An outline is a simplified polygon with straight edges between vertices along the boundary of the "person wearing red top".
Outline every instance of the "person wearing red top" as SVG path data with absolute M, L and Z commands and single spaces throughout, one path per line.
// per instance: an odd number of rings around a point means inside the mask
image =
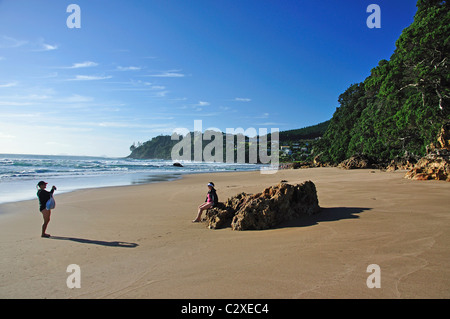
M 207 185 L 209 189 L 205 202 L 198 207 L 198 213 L 196 219 L 192 221 L 194 222 L 200 222 L 203 211 L 213 207 L 218 203 L 218 197 L 216 191 L 214 187 L 214 183 L 211 182 Z

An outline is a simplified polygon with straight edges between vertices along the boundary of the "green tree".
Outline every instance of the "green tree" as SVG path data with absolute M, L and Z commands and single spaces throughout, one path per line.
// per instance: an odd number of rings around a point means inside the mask
M 376 68 L 372 69 L 371 74 L 362 84 L 352 85 L 339 98 L 340 107 L 335 112 L 322 141 L 316 145 L 315 154 L 322 152 L 323 160 L 336 163 L 356 153 L 363 153 L 384 162 L 402 154 L 406 151 L 423 156 L 427 144 L 435 141 L 438 132 L 443 123 L 450 121 L 449 103 L 450 99 L 450 74 L 448 65 L 450 50 L 450 16 L 447 1 L 419 0 L 417 4 L 418 10 L 411 25 L 404 30 L 396 42 L 396 50 L 389 60 L 381 60 Z

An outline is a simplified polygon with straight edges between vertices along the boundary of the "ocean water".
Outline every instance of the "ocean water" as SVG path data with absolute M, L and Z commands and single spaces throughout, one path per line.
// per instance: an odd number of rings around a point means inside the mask
M 140 160 L 120 158 L 87 157 L 71 156 L 21 155 L 7 154 L 0 154 L 0 203 L 14 202 L 22 200 L 37 199 L 36 194 L 37 190 L 36 185 L 41 179 L 48 183 L 47 189 L 50 190 L 52 185 L 58 186 L 56 194 L 82 189 L 115 186 L 121 186 L 152 183 L 177 179 L 184 174 L 216 172 L 260 170 L 261 165 L 251 164 L 181 162 L 184 167 L 175 167 L 172 160 Z

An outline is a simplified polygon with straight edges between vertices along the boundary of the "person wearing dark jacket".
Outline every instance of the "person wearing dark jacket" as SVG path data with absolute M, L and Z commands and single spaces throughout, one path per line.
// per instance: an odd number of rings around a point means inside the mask
M 48 224 L 50 220 L 51 211 L 52 210 L 47 208 L 47 202 L 51 199 L 56 188 L 57 187 L 53 186 L 50 192 L 46 190 L 45 189 L 47 185 L 47 183 L 43 181 L 40 181 L 37 185 L 38 190 L 37 195 L 39 199 L 39 209 L 43 216 L 44 222 L 42 226 L 42 230 L 41 237 L 47 238 L 51 236 L 50 235 L 46 233 L 46 231 Z
M 198 207 L 198 213 L 196 219 L 192 221 L 195 222 L 200 222 L 203 211 L 213 207 L 218 203 L 218 197 L 216 191 L 214 187 L 215 186 L 213 182 L 211 182 L 207 185 L 209 189 L 205 202 Z

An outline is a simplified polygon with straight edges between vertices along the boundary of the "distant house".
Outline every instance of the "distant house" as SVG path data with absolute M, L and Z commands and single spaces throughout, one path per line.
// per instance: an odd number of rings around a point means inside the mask
M 281 153 L 287 155 L 291 155 L 292 153 L 291 148 L 290 150 L 290 146 L 281 146 L 280 149 Z

